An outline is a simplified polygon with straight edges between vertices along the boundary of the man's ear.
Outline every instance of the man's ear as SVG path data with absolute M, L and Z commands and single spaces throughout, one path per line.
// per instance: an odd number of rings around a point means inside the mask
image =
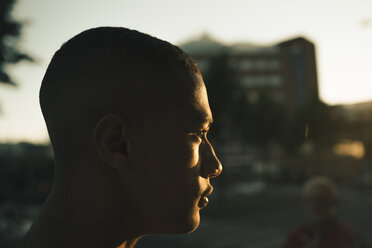
M 123 119 L 119 115 L 110 114 L 101 118 L 96 125 L 93 134 L 93 142 L 97 153 L 104 163 L 117 169 L 127 169 L 130 167 L 129 163 L 131 156 L 131 145 L 129 141 L 128 134 L 127 126 Z

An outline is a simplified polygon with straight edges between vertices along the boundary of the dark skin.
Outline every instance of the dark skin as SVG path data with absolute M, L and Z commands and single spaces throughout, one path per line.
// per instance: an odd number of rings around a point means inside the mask
M 196 229 L 200 221 L 199 211 L 204 207 L 208 201 L 206 196 L 212 193 L 211 179 L 221 174 L 222 167 L 214 152 L 213 148 L 206 136 L 213 120 L 203 80 L 199 74 L 194 74 L 181 77 L 187 90 L 178 89 L 161 96 L 157 102 L 148 107 L 143 114 L 140 121 L 129 120 L 122 115 L 109 113 L 105 115 L 95 124 L 91 133 L 85 137 L 87 145 L 71 158 L 65 157 L 56 163 L 56 177 L 55 184 L 40 214 L 25 237 L 20 247 L 101 247 L 132 247 L 133 241 L 146 234 L 161 233 L 189 233 Z

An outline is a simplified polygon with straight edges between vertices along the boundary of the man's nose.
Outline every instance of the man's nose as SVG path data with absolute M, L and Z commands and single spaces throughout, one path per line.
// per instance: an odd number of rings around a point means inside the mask
M 201 151 L 202 149 L 201 160 L 202 158 L 201 165 L 202 169 L 201 167 L 202 173 L 201 171 L 201 176 L 205 178 L 212 178 L 216 177 L 221 174 L 222 170 L 222 165 L 216 155 L 212 145 L 208 142 L 204 144 L 203 143 Z

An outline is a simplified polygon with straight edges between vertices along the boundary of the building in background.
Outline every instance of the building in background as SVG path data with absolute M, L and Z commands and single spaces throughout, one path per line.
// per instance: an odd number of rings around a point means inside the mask
M 193 57 L 204 75 L 208 75 L 210 64 L 219 56 L 223 55 L 234 70 L 238 85 L 239 95 L 244 95 L 246 100 L 253 105 L 261 99 L 268 99 L 275 104 L 281 105 L 288 116 L 293 116 L 292 120 L 296 120 L 298 112 L 309 108 L 319 102 L 315 47 L 313 43 L 305 38 L 299 37 L 268 45 L 245 43 L 224 44 L 205 34 L 197 39 L 181 44 L 181 48 Z M 291 164 L 296 164 L 295 168 L 299 171 L 305 169 L 296 165 L 300 162 L 286 153 L 284 144 L 274 140 L 259 144 L 247 143 L 235 129 L 235 133 L 238 133 L 238 137 L 231 137 L 219 145 L 227 175 L 232 178 L 234 182 L 238 181 L 237 176 L 242 174 L 243 169 L 251 172 L 244 172 L 244 176 L 251 174 L 252 178 L 268 174 L 273 177 L 277 177 L 283 168 L 283 164 L 289 164 L 289 161 L 295 161 Z M 246 127 L 254 132 L 266 132 L 266 128 L 272 129 L 275 125 L 282 126 L 276 122 L 259 126 L 261 130 L 257 127 Z M 268 111 L 261 115 L 274 116 L 279 114 Z M 292 132 L 287 135 L 297 135 Z M 297 174 L 292 169 L 291 174 Z M 247 182 L 252 181 L 241 178 Z
M 260 92 L 265 91 L 271 99 L 286 106 L 289 111 L 308 106 L 311 102 L 319 100 L 318 91 L 318 85 L 316 65 L 315 47 L 313 43 L 306 39 L 301 37 L 292 39 L 269 46 L 246 43 L 238 43 L 230 45 L 226 45 L 219 42 L 204 34 L 198 39 L 182 44 L 180 47 L 194 58 L 202 72 L 206 72 L 210 61 L 215 57 L 222 54 L 228 55 L 230 65 L 236 70 L 241 87 L 249 102 L 256 102 L 260 96 Z

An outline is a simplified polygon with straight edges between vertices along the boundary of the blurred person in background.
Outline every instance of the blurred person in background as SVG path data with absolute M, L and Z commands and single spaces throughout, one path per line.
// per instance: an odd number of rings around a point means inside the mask
M 354 229 L 340 222 L 337 217 L 337 208 L 339 201 L 339 195 L 337 187 L 333 181 L 324 176 L 317 176 L 308 180 L 305 184 L 303 190 L 303 198 L 305 206 L 309 216 L 309 221 L 290 232 L 284 248 L 359 248 L 366 247 L 364 240 Z
M 208 205 L 208 197 L 213 189 L 209 180 L 221 174 L 222 168 L 207 137 L 207 133 L 213 120 L 203 79 L 195 62 L 179 48 L 169 43 L 134 30 L 116 27 L 101 27 L 82 32 L 65 43 L 54 55 L 45 74 L 40 91 L 40 102 L 55 155 L 55 180 L 54 185 L 40 213 L 21 243 L 21 248 L 82 247 L 99 248 L 132 247 L 140 237 L 147 234 L 168 233 L 190 233 L 198 227 L 200 220 L 199 211 Z

